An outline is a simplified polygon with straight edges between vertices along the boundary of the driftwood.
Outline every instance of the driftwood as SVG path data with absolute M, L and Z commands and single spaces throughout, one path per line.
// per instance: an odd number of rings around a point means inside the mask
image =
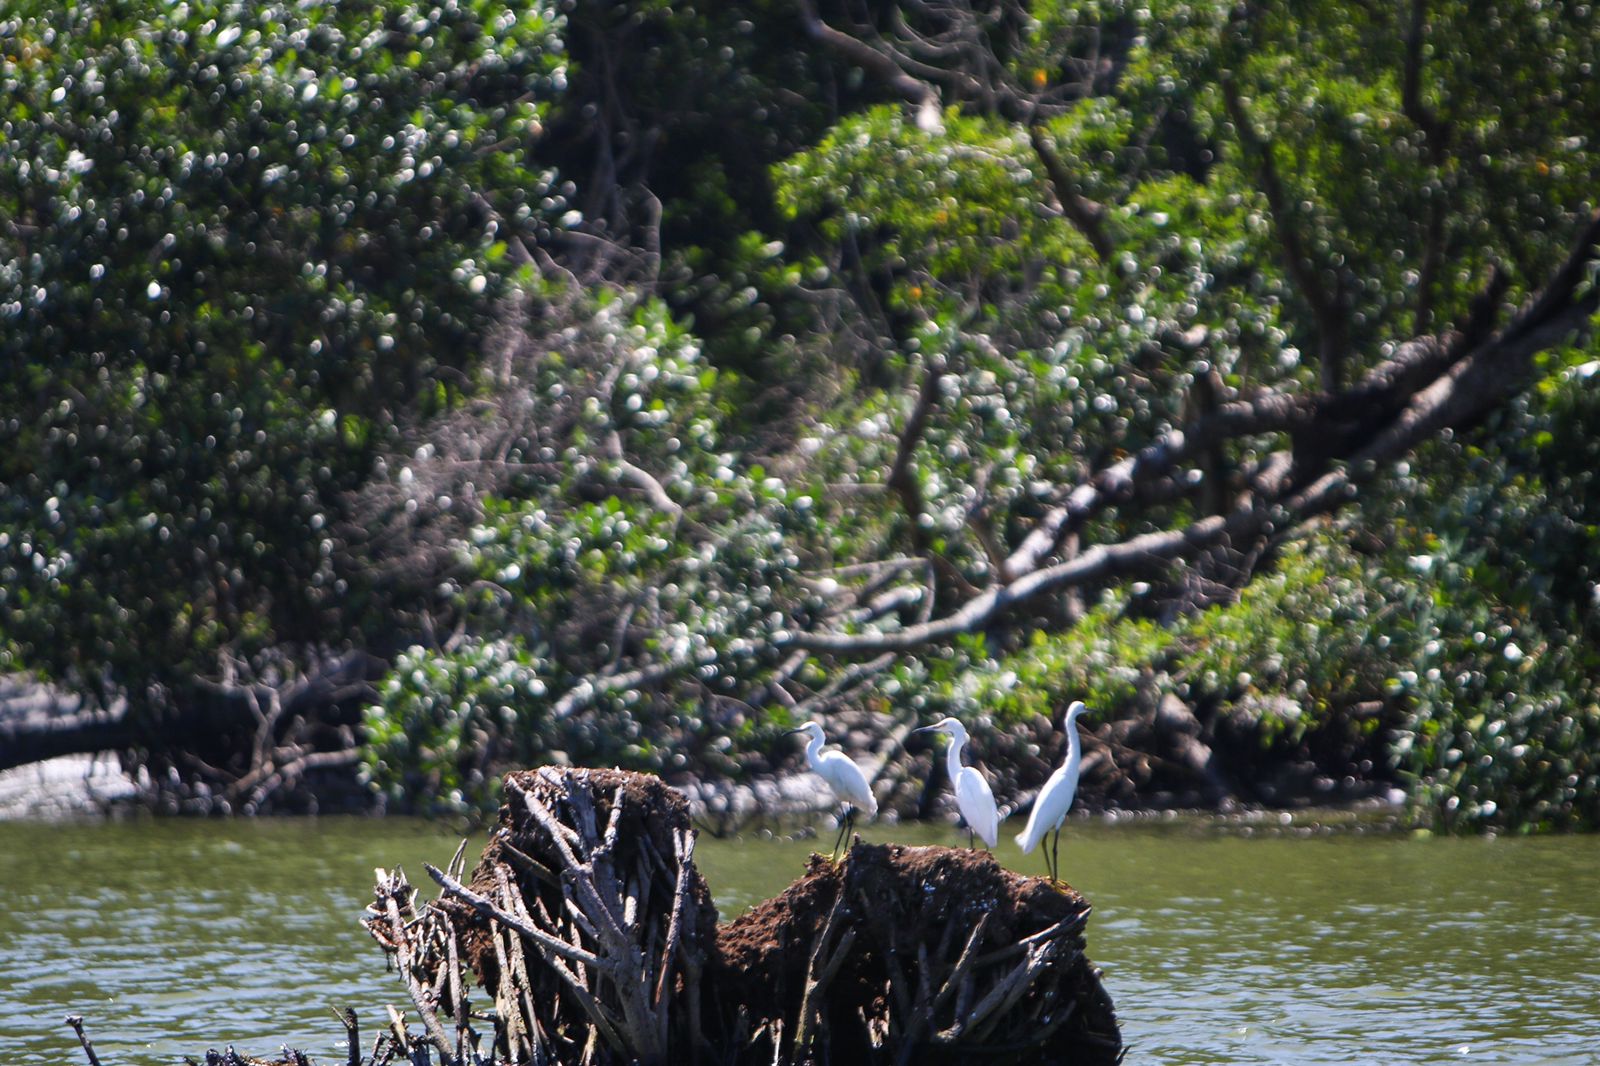
M 684 797 L 652 777 L 614 771 L 546 769 L 509 775 L 499 826 L 468 882 L 456 869 L 427 868 L 443 894 L 421 908 L 404 876 L 382 871 L 366 925 L 394 958 L 424 1026 L 421 1044 L 443 1063 L 933 1063 L 1002 1056 L 1013 1063 L 1115 1063 L 1122 1050 L 1112 1005 L 1083 949 L 1088 902 L 1067 886 L 1011 874 L 984 852 L 856 844 L 841 863 L 814 856 L 807 873 L 782 894 L 721 928 L 707 888 L 692 860 L 694 838 Z M 469 1013 L 462 972 L 469 970 L 494 1003 L 489 1014 Z
M 699 974 L 715 935 L 716 915 L 704 883 L 691 860 L 694 838 L 684 797 L 652 777 L 609 771 L 544 771 L 508 774 L 500 824 L 467 884 L 453 861 L 449 870 L 426 867 L 443 892 L 438 901 L 419 908 L 404 874 L 379 870 L 376 899 L 364 924 L 394 959 L 424 1026 L 425 1039 L 443 1062 L 549 1063 L 667 1062 L 670 1049 L 704 1046 L 700 1025 Z M 463 987 L 462 973 L 469 970 L 492 999 L 492 1040 L 475 1032 Z M 446 1031 L 440 1015 L 454 1018 L 454 1035 Z

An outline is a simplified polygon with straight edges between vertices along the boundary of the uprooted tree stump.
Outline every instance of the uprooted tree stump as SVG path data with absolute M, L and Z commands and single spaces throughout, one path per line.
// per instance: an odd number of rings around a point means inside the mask
M 1115 1063 L 1122 1049 L 1112 1004 L 1083 948 L 1089 903 L 1067 886 L 1012 874 L 986 854 L 947 848 L 856 844 L 840 863 L 814 855 L 806 874 L 778 896 L 720 928 L 710 894 L 692 859 L 694 837 L 683 796 L 652 777 L 618 771 L 546 769 L 508 774 L 499 824 L 471 877 L 463 884 L 459 856 L 447 872 L 428 867 L 444 894 L 420 909 L 403 875 L 381 872 L 367 928 L 393 954 L 424 1024 L 426 1046 L 447 1063 L 934 1063 L 1003 1056 L 1009 1064 Z M 493 1014 L 472 1014 L 462 977 L 468 970 L 493 1001 Z M 492 1018 L 493 1037 L 480 1039 L 471 1022 Z

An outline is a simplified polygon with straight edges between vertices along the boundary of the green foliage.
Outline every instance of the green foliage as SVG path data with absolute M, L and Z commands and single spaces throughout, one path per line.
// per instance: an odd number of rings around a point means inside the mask
M 819 144 L 779 168 L 779 202 L 791 217 L 803 212 L 820 216 L 819 231 L 830 242 L 858 239 L 873 252 L 867 270 L 896 270 L 899 284 L 890 298 L 912 308 L 933 297 L 931 284 L 957 285 L 977 277 L 995 286 L 1013 287 L 1027 264 L 1046 262 L 1062 266 L 1088 255 L 1088 245 L 1078 233 L 1044 216 L 1039 207 L 1048 193 L 1025 137 L 1006 121 L 947 113 L 942 134 L 919 130 L 898 106 L 889 104 L 843 120 Z M 981 291 L 963 294 L 972 300 L 997 298 Z
M 0 624 L 28 667 L 60 676 L 101 677 L 134 691 L 215 668 L 223 649 L 245 656 L 280 642 L 342 642 L 349 580 L 336 560 L 341 500 L 365 478 L 374 456 L 393 444 L 396 419 L 446 398 L 509 283 L 504 237 L 544 227 L 562 208 L 549 172 L 528 168 L 522 152 L 539 135 L 541 114 L 564 80 L 558 15 L 540 3 L 412 5 L 150 3 L 10 4 L 0 29 L 0 219 L 0 529 Z
M 1600 57 L 1593 7 L 1430 5 L 1415 52 L 1408 44 L 1410 10 L 1166 2 L 1143 12 L 1110 3 L 1041 6 L 1030 42 L 1012 58 L 1020 81 L 1072 55 L 1085 36 L 1139 28 L 1116 89 L 1073 106 L 1045 126 L 1046 141 L 1086 193 L 1113 205 L 1105 221 L 1118 252 L 1096 264 L 1080 234 L 1046 213 L 1046 175 L 1017 125 L 947 112 L 944 135 L 921 133 L 891 107 L 853 116 L 778 171 L 780 200 L 839 246 L 860 247 L 856 269 L 907 321 L 891 326 L 904 359 L 890 361 L 886 401 L 857 401 L 884 433 L 903 422 L 916 376 L 934 365 L 949 375 L 916 460 L 937 547 L 981 583 L 990 563 L 966 530 L 977 512 L 1027 516 L 1106 453 L 1137 448 L 1177 420 L 1197 372 L 1215 370 L 1226 388 L 1312 387 L 1328 350 L 1357 374 L 1399 336 L 1465 322 L 1491 262 L 1501 269 L 1515 300 L 1539 284 L 1600 184 L 1600 157 L 1576 130 L 1594 127 L 1596 98 L 1573 91 Z M 903 669 L 898 689 L 957 713 L 1033 714 L 1085 693 L 1113 708 L 1128 708 L 1136 682 L 1227 712 L 1259 717 L 1263 735 L 1295 737 L 1362 704 L 1402 709 L 1394 756 L 1423 805 L 1447 821 L 1520 825 L 1593 825 L 1594 665 L 1576 620 L 1533 599 L 1508 604 L 1503 583 L 1519 566 L 1409 569 L 1443 539 L 1468 552 L 1519 542 L 1522 521 L 1544 530 L 1586 525 L 1554 518 L 1581 501 L 1578 478 L 1536 479 L 1531 497 L 1464 515 L 1457 481 L 1402 480 L 1428 521 L 1402 511 L 1391 522 L 1416 533 L 1360 555 L 1323 536 L 1282 556 L 1233 603 L 1158 626 L 1123 616 L 1139 599 L 1114 598 L 1067 629 L 958 645 Z M 1587 542 L 1540 533 L 1540 556 L 1519 565 L 1588 589 Z M 1527 494 L 1527 457 L 1492 448 L 1478 462 L 1477 480 Z M 1592 419 L 1580 411 L 1537 433 L 1548 449 L 1592 436 Z M 1184 362 L 1167 339 L 1200 324 L 1206 331 L 1204 367 Z M 1498 659 L 1514 631 L 1525 657 L 1510 675 Z M 1085 536 L 1092 543 L 1132 532 L 1111 517 Z M 1491 695 L 1438 687 L 1461 676 Z M 1499 427 L 1494 441 L 1520 439 L 1521 422 Z M 1530 207 L 1540 221 L 1531 227 L 1512 220 Z
M 1600 516 L 1591 487 L 1599 454 L 1592 429 L 1599 411 L 1592 392 L 1593 362 L 1570 369 L 1544 392 L 1516 405 L 1502 431 L 1478 446 L 1440 445 L 1436 477 L 1404 481 L 1400 512 L 1390 518 L 1402 535 L 1391 569 L 1407 549 L 1406 570 L 1386 575 L 1399 611 L 1390 632 L 1402 667 L 1389 684 L 1403 696 L 1409 713 L 1395 745 L 1396 760 L 1422 800 L 1446 826 L 1600 827 L 1600 656 L 1595 651 L 1600 619 L 1595 561 L 1600 544 Z
M 771 637 L 803 590 L 793 588 L 799 560 L 792 542 L 814 539 L 820 531 L 811 497 L 761 466 L 748 442 L 729 434 L 742 421 L 730 400 L 740 387 L 706 364 L 696 339 L 669 318 L 660 302 L 602 292 L 578 312 L 578 326 L 559 334 L 561 350 L 541 350 L 517 386 L 549 401 L 531 420 L 548 429 L 570 408 L 577 416 L 545 444 L 513 447 L 508 463 L 547 458 L 554 469 L 487 502 L 462 551 L 474 579 L 462 586 L 460 605 L 475 632 L 495 635 L 434 653 L 413 647 L 391 676 L 369 721 L 369 774 L 381 789 L 408 796 L 420 779 L 440 782 L 462 806 L 482 808 L 497 802 L 483 768 L 537 764 L 555 750 L 578 762 L 600 761 L 664 773 L 690 766 L 738 776 L 747 757 L 733 743 L 769 722 L 738 699 L 755 673 L 771 666 Z M 642 655 L 665 669 L 615 690 L 598 685 L 591 698 L 563 711 L 555 698 L 613 673 L 624 656 Z M 617 455 L 652 455 L 664 502 L 595 444 L 615 436 Z
M 1075 697 L 1119 718 L 1168 693 L 1254 733 L 1267 760 L 1319 730 L 1388 735 L 1394 773 L 1441 822 L 1470 827 L 1599 824 L 1594 493 L 1589 354 L 1489 426 L 1433 446 L 1368 490 L 1357 512 L 1249 551 L 1253 582 L 1207 568 L 1106 578 L 868 669 L 848 656 L 792 657 L 792 631 L 885 632 L 961 609 L 1005 577 L 1003 559 L 1075 485 L 1228 400 L 1351 380 L 1409 338 L 1499 319 L 1541 285 L 1600 187 L 1597 13 L 1591 4 L 1433 4 L 1414 34 L 1408 5 L 1047 0 L 924 62 L 985 61 L 940 81 L 942 126 L 802 32 L 794 4 L 275 4 L 26 2 L 0 25 L 0 664 L 149 698 L 229 656 L 352 643 L 386 654 L 392 667 L 365 719 L 367 780 L 395 802 L 481 810 L 505 766 L 558 759 L 737 777 L 764 768 L 777 729 L 834 699 L 904 717 L 950 713 L 1020 732 Z M 1227 511 L 1267 458 L 1320 445 L 1265 431 L 1192 456 L 1168 487 L 1097 510 L 1065 549 L 1092 549 Z M 935 39 L 925 8 L 822 4 L 820 16 L 868 37 L 908 20 Z M 1069 193 L 1096 202 L 1075 224 Z
M 564 757 L 565 748 L 547 749 L 546 744 L 557 739 L 549 723 L 528 711 L 546 705 L 547 688 L 538 675 L 540 664 L 524 650 L 506 641 L 472 642 L 445 657 L 431 654 L 417 646 L 400 653 L 379 692 L 379 703 L 367 709 L 365 778 L 397 807 L 421 807 L 432 812 L 457 812 L 488 799 L 494 769 L 517 759 L 531 766 Z
M 1160 85 L 1186 102 L 1197 135 L 1220 144 L 1213 178 L 1227 188 L 1257 188 L 1266 155 L 1283 186 L 1284 217 L 1255 227 L 1264 236 L 1285 225 L 1300 232 L 1306 258 L 1328 300 L 1347 312 L 1356 342 L 1388 340 L 1402 331 L 1462 319 L 1489 263 L 1499 263 L 1523 287 L 1538 284 L 1549 262 L 1563 253 L 1565 228 L 1551 223 L 1582 213 L 1600 174 L 1592 147 L 1574 131 L 1590 128 L 1600 115 L 1595 94 L 1576 91 L 1600 57 L 1600 23 L 1591 4 L 1429 4 L 1416 51 L 1411 51 L 1411 5 L 1370 8 L 1267 3 L 1241 10 L 1226 4 L 1180 1 L 1151 5 L 1151 48 L 1138 80 L 1148 94 Z M 1222 97 L 1231 83 L 1249 120 L 1248 140 L 1242 137 Z M 1538 223 L 1530 226 L 1522 211 L 1537 204 Z M 1408 97 L 1408 68 L 1417 88 Z M 1266 214 L 1264 194 L 1253 205 Z

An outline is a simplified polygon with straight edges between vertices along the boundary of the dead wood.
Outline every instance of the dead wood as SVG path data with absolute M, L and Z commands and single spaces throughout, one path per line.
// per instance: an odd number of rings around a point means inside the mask
M 696 1062 L 704 1042 L 698 1015 L 698 979 L 717 918 L 709 893 L 691 860 L 694 838 L 686 799 L 654 778 L 605 770 L 546 770 L 509 774 L 499 824 L 468 885 L 445 871 L 428 870 L 445 891 L 436 911 L 447 918 L 461 960 L 495 1000 L 496 1052 L 511 1062 Z M 422 981 L 439 979 L 425 970 Z
M 779 895 L 720 928 L 709 892 L 692 859 L 695 837 L 685 796 L 651 776 L 620 771 L 546 768 L 509 774 L 499 823 L 473 874 L 464 882 L 464 846 L 444 869 L 426 868 L 443 893 L 423 904 L 402 872 L 381 870 L 364 925 L 394 961 L 422 1026 L 419 1034 L 397 1008 L 364 1056 L 354 1011 L 335 1012 L 346 1032 L 345 1066 L 607 1066 L 704 1063 L 714 1066 L 952 1063 L 1000 1059 L 1013 1066 L 1117 1063 L 1123 1051 L 1114 1008 L 1083 945 L 1090 904 L 1070 886 L 1008 872 L 986 851 L 855 843 L 841 862 L 813 855 L 806 873 Z M 269 1060 L 227 1049 L 204 1054 L 205 1066 L 314 1066 L 304 1053 L 287 1048 Z M 490 995 L 492 1010 L 471 1011 L 463 977 L 469 972 Z M 70 1017 L 90 1066 L 100 1066 L 78 1017 Z
M 1113 1007 L 1083 949 L 1089 904 L 1071 888 L 1009 873 L 985 852 L 857 844 L 840 864 L 815 856 L 807 873 L 784 893 L 720 929 L 708 889 L 693 863 L 687 799 L 653 777 L 613 770 L 543 770 L 509 774 L 499 824 L 467 884 L 457 871 L 427 868 L 444 895 L 420 909 L 403 877 L 382 872 L 367 928 L 396 958 L 427 1035 L 419 1044 L 439 1052 L 440 1062 L 475 1062 L 481 1047 L 466 1021 L 459 972 L 466 967 L 493 998 L 494 1036 L 480 1044 L 496 1063 L 933 1063 L 998 1056 L 1021 1063 L 1116 1062 L 1121 1047 Z M 456 1017 L 457 1038 L 449 1041 L 439 1015 Z
M 80 1015 L 68 1015 L 65 1019 L 65 1023 L 73 1029 L 84 1051 L 90 1066 L 101 1066 L 100 1061 L 94 1050 L 91 1042 L 85 1032 Z

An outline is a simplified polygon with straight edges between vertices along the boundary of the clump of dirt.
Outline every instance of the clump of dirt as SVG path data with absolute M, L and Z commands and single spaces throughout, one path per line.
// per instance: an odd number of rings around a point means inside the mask
M 1122 1051 L 1114 1009 L 1083 949 L 1083 930 L 1091 907 L 1071 886 L 1018 875 L 1001 867 L 989 853 L 938 847 L 857 844 L 839 864 L 814 855 L 805 875 L 780 894 L 718 930 L 714 986 L 739 991 L 751 1038 L 762 1043 L 766 1061 L 834 1061 L 952 1062 L 1001 1051 L 1014 1063 L 1115 1063 Z
M 805 874 L 774 898 L 762 902 L 717 930 L 713 963 L 717 975 L 725 985 L 743 985 L 746 992 L 742 1001 L 757 1017 L 780 1017 L 784 1006 L 803 992 L 810 951 L 840 893 L 843 867 L 824 856 L 812 854 Z

